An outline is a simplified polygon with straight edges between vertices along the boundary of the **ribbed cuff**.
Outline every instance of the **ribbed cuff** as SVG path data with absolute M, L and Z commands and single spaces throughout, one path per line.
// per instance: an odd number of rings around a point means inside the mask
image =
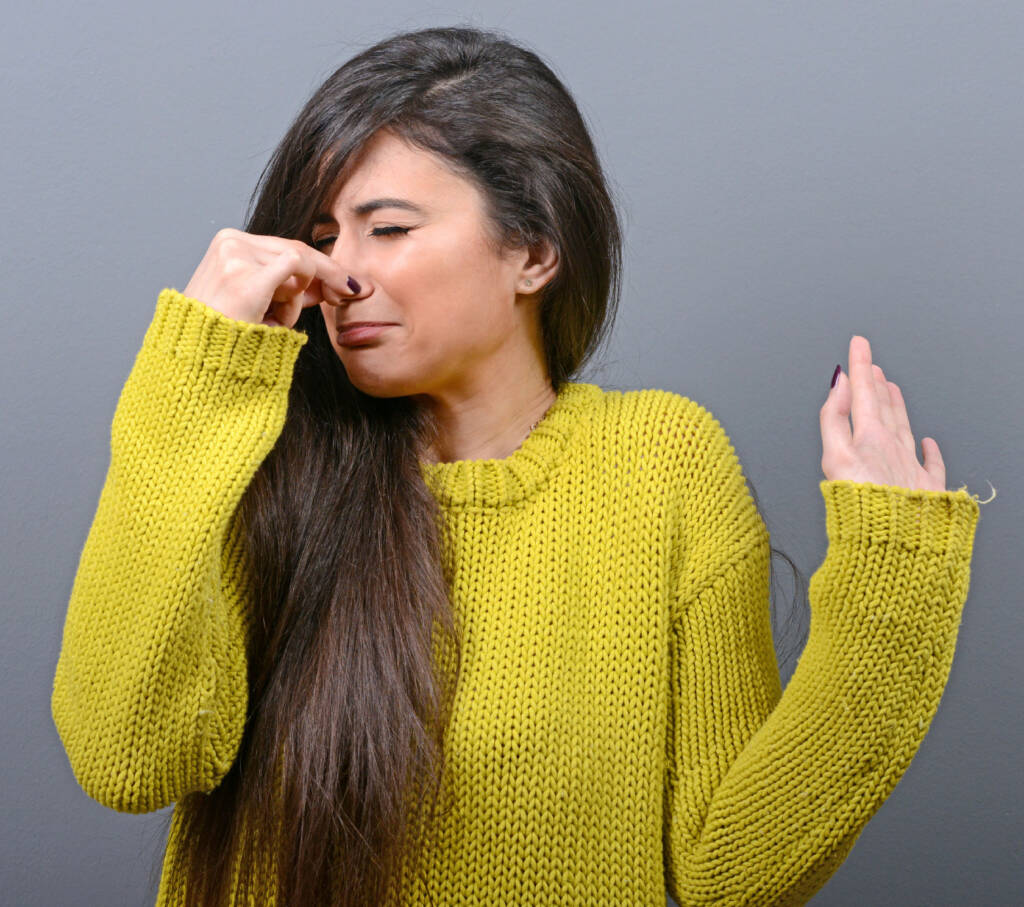
M 177 358 L 242 379 L 248 379 L 271 385 L 290 383 L 295 360 L 309 338 L 304 332 L 285 327 L 249 323 L 228 317 L 209 306 L 172 288 L 164 288 L 159 295 L 153 318 L 144 341 Z
M 820 487 L 826 506 L 826 529 L 830 542 L 853 541 L 885 542 L 896 541 L 910 548 L 945 551 L 963 546 L 970 548 L 979 514 L 977 499 L 962 488 L 956 491 L 934 491 L 843 480 L 821 480 Z

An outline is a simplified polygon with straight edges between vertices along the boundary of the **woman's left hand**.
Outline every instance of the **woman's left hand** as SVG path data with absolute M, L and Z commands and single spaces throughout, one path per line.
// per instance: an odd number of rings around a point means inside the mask
M 946 491 L 945 466 L 937 443 L 932 437 L 923 437 L 921 444 L 924 466 L 918 462 L 915 443 L 902 393 L 895 383 L 887 381 L 881 367 L 872 363 L 870 345 L 866 338 L 854 334 L 849 345 L 849 376 L 842 371 L 820 411 L 823 453 L 821 464 L 826 480 L 846 480 L 915 489 Z M 852 412 L 853 432 L 849 420 Z

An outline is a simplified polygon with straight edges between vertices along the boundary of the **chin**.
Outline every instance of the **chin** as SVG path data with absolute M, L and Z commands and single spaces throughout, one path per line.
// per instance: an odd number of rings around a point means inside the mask
M 350 368 L 346 363 L 345 370 L 350 382 L 359 390 L 368 395 L 381 398 L 391 398 L 411 395 L 417 392 L 415 386 L 406 381 L 355 368 Z

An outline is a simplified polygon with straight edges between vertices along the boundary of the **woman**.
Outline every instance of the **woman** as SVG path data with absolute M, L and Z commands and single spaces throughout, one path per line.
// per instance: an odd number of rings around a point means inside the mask
M 157 904 L 663 904 L 666 889 L 679 904 L 804 904 L 836 870 L 921 745 L 948 676 L 968 578 L 978 504 L 965 490 L 947 491 L 940 449 L 926 437 L 920 465 L 900 391 L 872 361 L 867 339 L 857 336 L 820 412 L 829 552 L 810 584 L 812 621 L 807 645 L 783 696 L 769 621 L 769 537 L 723 427 L 696 401 L 662 390 L 615 392 L 573 379 L 610 329 L 619 291 L 620 237 L 616 215 L 586 126 L 566 89 L 538 56 L 488 31 L 440 27 L 397 35 L 359 54 L 328 78 L 299 114 L 264 172 L 245 230 L 220 230 L 183 292 L 165 288 L 113 417 L 110 470 L 75 578 L 54 685 L 52 711 L 76 777 L 90 796 L 122 812 L 149 812 L 175 802 Z

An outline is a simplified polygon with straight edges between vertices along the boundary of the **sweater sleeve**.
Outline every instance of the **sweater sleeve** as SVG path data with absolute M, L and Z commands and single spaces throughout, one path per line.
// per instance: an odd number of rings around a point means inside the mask
M 678 585 L 670 646 L 672 701 L 668 743 L 665 846 L 668 893 L 681 905 L 761 905 L 767 907 L 805 904 L 841 866 L 859 834 L 905 773 L 935 714 L 949 674 L 969 579 L 969 567 L 979 507 L 966 490 L 936 492 L 845 481 L 821 481 L 829 547 L 809 586 L 811 618 L 808 640 L 783 695 L 773 647 L 769 608 L 769 540 L 730 443 L 718 423 L 709 419 L 705 425 L 703 463 L 713 464 L 692 480 L 689 555 Z
M 169 287 L 160 293 L 152 320 L 118 400 L 111 427 L 109 467 L 73 582 L 52 689 L 51 712 L 76 780 L 90 797 L 115 810 L 133 813 L 156 811 L 194 791 L 211 792 L 228 772 L 240 745 L 247 707 L 246 613 L 243 550 L 233 517 L 243 493 L 283 429 L 294 362 L 308 335 L 290 328 L 252 324 L 230 318 Z

